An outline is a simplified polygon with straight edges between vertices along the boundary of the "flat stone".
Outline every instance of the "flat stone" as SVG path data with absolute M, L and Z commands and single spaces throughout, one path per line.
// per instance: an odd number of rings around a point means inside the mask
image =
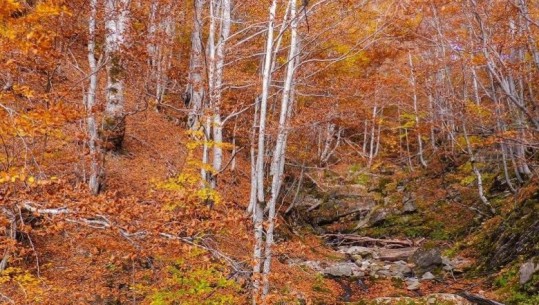
M 430 300 L 435 300 L 435 303 L 428 303 L 431 304 L 438 304 L 442 302 L 447 303 L 449 303 L 453 305 L 472 305 L 472 303 L 464 298 L 454 294 L 442 293 L 435 293 L 437 294 L 432 294 L 426 297 L 427 301 Z
M 474 263 L 472 260 L 462 257 L 458 256 L 454 258 L 449 260 L 448 258 L 444 257 L 442 257 L 442 261 L 444 266 L 444 270 L 449 271 L 453 270 L 452 271 L 457 273 L 461 273 L 473 267 Z
M 529 282 L 532 278 L 535 272 L 539 271 L 539 264 L 534 264 L 531 260 L 527 262 L 523 264 L 522 264 L 519 270 L 519 282 L 522 286 L 523 285 Z
M 386 305 L 409 304 L 423 304 L 436 305 L 440 304 L 455 305 L 472 305 L 472 303 L 461 297 L 457 295 L 440 293 L 438 294 L 433 294 L 423 297 L 419 298 L 403 297 L 382 297 L 374 299 L 374 304 L 381 305 Z
M 313 261 L 305 261 L 298 264 L 298 265 L 306 267 L 311 269 L 317 272 L 321 272 L 323 268 L 321 266 L 319 262 Z
M 406 286 L 407 284 L 407 289 L 412 291 L 416 290 L 420 290 L 419 289 L 421 285 L 418 279 L 416 278 L 409 278 L 405 280 Z
M 431 272 L 428 272 L 424 273 L 421 279 L 424 280 L 434 280 L 435 278 L 435 277 Z
M 348 277 L 364 275 L 364 274 L 355 263 L 347 262 L 345 263 L 339 263 L 335 264 L 323 269 L 322 272 L 323 274 L 336 277 Z
M 373 254 L 378 251 L 374 248 L 371 248 L 359 246 L 354 246 L 350 247 L 340 247 L 338 251 L 345 254 L 354 255 L 359 255 L 363 257 L 369 257 L 373 255 Z
M 400 278 L 404 278 L 406 276 L 411 274 L 412 273 L 412 269 L 408 266 L 406 262 L 400 261 L 399 261 L 394 264 L 390 266 L 390 271 L 392 276 Z
M 372 264 L 368 261 L 362 261 L 360 265 L 359 266 L 361 271 L 365 271 L 369 269 L 371 265 Z
M 407 260 L 412 256 L 415 254 L 418 249 L 417 247 L 408 247 L 406 248 L 402 248 L 390 249 L 382 248 L 378 249 L 378 258 L 383 261 L 394 261 Z

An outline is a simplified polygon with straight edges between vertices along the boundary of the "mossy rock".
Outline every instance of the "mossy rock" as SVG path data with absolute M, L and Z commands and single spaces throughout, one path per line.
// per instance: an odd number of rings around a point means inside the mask
M 527 259 L 535 256 L 539 256 L 539 190 L 534 195 L 517 206 L 509 216 L 493 232 L 486 240 L 481 249 L 485 258 L 484 266 L 488 272 L 498 270 L 504 266 L 520 257 Z

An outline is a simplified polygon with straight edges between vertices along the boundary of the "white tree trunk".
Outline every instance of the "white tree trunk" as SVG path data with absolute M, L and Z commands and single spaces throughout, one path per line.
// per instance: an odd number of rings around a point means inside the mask
M 410 82 L 413 88 L 413 102 L 415 122 L 416 131 L 418 144 L 418 154 L 419 160 L 421 165 L 425 168 L 427 167 L 427 163 L 424 158 L 423 149 L 423 143 L 419 123 L 418 100 L 417 91 L 417 87 L 412 56 L 409 50 L 408 54 L 410 70 Z
M 477 181 L 477 186 L 478 194 L 482 203 L 487 207 L 492 214 L 495 214 L 496 212 L 486 197 L 484 193 L 482 175 L 478 167 L 477 167 L 475 155 L 472 148 L 468 135 L 465 123 L 463 123 L 462 126 L 468 154 L 469 153 L 471 166 Z
M 188 126 L 191 130 L 196 131 L 201 127 L 200 118 L 203 106 L 204 90 L 203 76 L 204 68 L 204 62 L 202 40 L 202 20 L 203 0 L 195 0 L 195 5 L 193 21 L 193 29 L 191 35 L 191 48 L 190 55 L 189 78 L 189 82 L 184 97 L 184 104 L 190 108 L 188 116 Z
M 106 36 L 105 43 L 105 50 L 107 57 L 107 74 L 106 103 L 103 119 L 101 135 L 104 149 L 117 152 L 121 150 L 125 134 L 124 99 L 124 70 L 122 62 L 122 48 L 125 46 L 127 26 L 128 26 L 129 0 L 106 0 L 105 7 L 106 22 L 105 23 Z
M 265 132 L 266 126 L 267 105 L 271 81 L 271 70 L 273 59 L 273 42 L 275 17 L 277 9 L 277 0 L 272 0 L 269 10 L 269 18 L 267 28 L 267 38 L 264 54 L 265 54 L 262 78 L 262 93 L 260 98 L 258 138 L 257 153 L 255 167 L 256 180 L 250 182 L 256 184 L 256 202 L 254 206 L 255 246 L 254 254 L 255 264 L 253 270 L 253 304 L 256 304 L 260 293 L 260 287 L 261 267 L 263 263 L 262 251 L 263 239 L 263 219 L 265 206 L 264 179 Z
M 210 98 L 213 116 L 213 170 L 217 173 L 221 170 L 223 157 L 223 125 L 221 115 L 222 84 L 224 71 L 226 50 L 226 43 L 230 35 L 231 19 L 231 4 L 230 0 L 221 0 L 219 19 L 221 21 L 220 26 L 220 33 L 215 52 L 215 56 L 211 59 L 215 66 L 212 77 L 210 80 Z M 215 175 L 211 177 L 211 185 L 214 189 L 217 183 Z
M 96 94 L 98 79 L 98 69 L 95 54 L 95 37 L 97 13 L 97 0 L 91 0 L 90 3 L 89 31 L 88 46 L 88 59 L 90 71 L 89 86 L 85 101 L 85 106 L 87 114 L 86 122 L 87 120 L 88 143 L 91 161 L 90 168 L 89 187 L 91 194 L 96 194 L 99 192 L 101 184 L 101 171 L 102 171 L 99 160 L 99 152 L 97 147 L 98 133 L 95 116 L 93 112 L 96 101 Z
M 269 293 L 269 276 L 271 268 L 273 237 L 275 225 L 276 206 L 282 184 L 282 179 L 284 167 L 288 128 L 288 123 L 290 115 L 291 96 L 294 89 L 294 76 L 297 53 L 297 31 L 296 8 L 296 0 L 290 0 L 290 16 L 291 24 L 290 28 L 291 34 L 287 68 L 282 96 L 278 132 L 272 160 L 270 173 L 272 177 L 271 192 L 269 203 L 269 209 L 267 222 L 268 226 L 266 232 L 265 256 L 263 274 L 263 298 Z

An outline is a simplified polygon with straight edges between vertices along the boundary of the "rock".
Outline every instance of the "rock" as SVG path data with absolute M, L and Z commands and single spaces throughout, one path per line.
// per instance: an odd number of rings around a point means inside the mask
M 380 209 L 376 209 L 371 212 L 368 223 L 371 226 L 376 226 L 382 224 L 386 219 L 389 214 L 389 212 L 387 209 L 381 208 Z
M 381 305 L 386 305 L 409 304 L 419 304 L 438 305 L 442 304 L 447 305 L 472 305 L 472 303 L 461 297 L 453 294 L 448 294 L 440 293 L 438 294 L 432 294 L 421 298 L 401 297 L 382 297 L 374 299 L 374 304 Z
M 474 263 L 472 260 L 462 257 L 458 256 L 449 261 L 453 269 L 453 272 L 462 273 L 467 270 L 468 270 L 473 267 Z
M 297 265 L 306 267 L 311 269 L 317 272 L 322 272 L 323 269 L 319 262 L 313 261 L 305 261 L 298 264 Z
M 403 278 L 412 274 L 412 270 L 405 261 L 399 261 L 390 266 L 389 270 L 391 274 L 391 276 L 399 278 Z
M 383 268 L 378 264 L 376 263 L 372 263 L 370 266 L 370 270 L 374 272 L 378 271 L 379 270 Z
M 417 290 L 419 290 L 420 286 L 420 283 L 418 279 L 416 278 L 408 278 L 405 280 L 406 286 L 407 284 L 407 289 L 412 291 Z
M 529 282 L 532 278 L 535 272 L 539 271 L 539 264 L 536 264 L 531 260 L 527 262 L 523 264 L 522 264 L 519 270 L 519 282 L 522 286 L 523 285 Z
M 413 213 L 417 211 L 417 207 L 415 203 L 416 202 L 411 201 L 407 201 L 409 202 L 404 203 L 403 210 L 404 213 Z
M 371 257 L 376 252 L 376 248 L 370 248 L 359 246 L 354 246 L 350 247 L 340 247 L 338 251 L 345 254 L 355 255 L 359 255 L 363 257 Z
M 392 261 L 407 260 L 419 249 L 416 247 L 407 247 L 409 248 L 404 248 L 390 249 L 382 248 L 378 249 L 378 257 L 380 260 L 387 261 Z
M 371 265 L 369 261 L 362 261 L 360 265 L 360 270 L 363 271 L 367 271 L 370 267 Z
M 424 280 L 434 280 L 435 278 L 435 277 L 431 272 L 428 272 L 424 273 L 421 279 Z
M 363 261 L 363 257 L 360 255 L 351 255 L 353 261 L 357 263 L 358 262 L 359 262 Z
M 442 256 L 442 260 L 443 270 L 451 272 L 453 271 L 453 266 L 450 259 L 447 257 L 446 256 Z
M 419 272 L 433 271 L 437 267 L 442 265 L 443 263 L 441 255 L 440 249 L 436 248 L 425 250 L 427 249 L 421 249 L 417 251 L 412 255 L 410 259 L 416 266 Z
M 417 211 L 417 207 L 414 193 L 409 193 L 411 194 L 406 194 L 403 198 L 403 210 L 402 208 L 403 213 L 413 213 Z
M 472 303 L 460 296 L 453 294 L 442 293 L 438 293 L 436 294 L 432 294 L 426 297 L 425 299 L 427 300 L 427 304 L 439 304 L 443 302 L 443 304 L 447 304 L 446 303 L 454 305 L 472 305 Z
M 485 238 L 485 245 L 482 249 L 482 254 L 484 257 L 486 270 L 498 270 L 500 266 L 504 266 L 516 260 L 519 256 L 526 257 L 537 255 L 537 246 L 539 243 L 539 190 L 536 190 L 534 194 L 516 205 L 512 212 L 504 216 L 504 220 L 496 229 L 490 230 L 490 235 Z
M 390 213 L 389 209 L 381 208 L 378 207 L 371 210 L 367 216 L 359 222 L 355 229 L 359 229 L 369 227 L 377 226 L 381 224 L 385 221 L 387 217 Z
M 361 271 L 358 266 L 354 263 L 348 262 L 344 262 L 346 263 L 339 263 L 335 264 L 323 269 L 322 272 L 324 275 L 336 277 L 359 277 L 364 276 L 364 272 Z
M 389 270 L 381 269 L 383 270 L 378 270 L 376 274 L 381 277 L 385 278 L 389 278 L 392 275 L 390 271 Z

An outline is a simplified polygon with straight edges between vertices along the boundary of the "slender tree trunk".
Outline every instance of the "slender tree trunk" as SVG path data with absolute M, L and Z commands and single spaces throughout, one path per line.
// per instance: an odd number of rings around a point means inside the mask
M 171 48 L 175 32 L 175 28 L 171 12 L 174 6 L 170 3 L 163 5 L 157 1 L 153 1 L 150 5 L 148 36 L 149 43 L 147 43 L 149 74 L 149 85 L 154 93 L 155 103 L 155 110 L 159 111 L 165 95 L 169 81 L 168 74 L 172 55 Z
M 368 162 L 368 166 L 366 167 L 370 168 L 372 165 L 373 160 L 375 156 L 375 149 L 376 129 L 377 126 L 376 121 L 377 113 L 378 109 L 376 103 L 373 108 L 372 115 L 372 125 L 370 135 L 369 152 L 368 157 L 369 155 Z
M 255 100 L 255 109 L 253 118 L 253 122 L 251 130 L 250 139 L 250 153 L 251 171 L 250 200 L 249 205 L 247 209 L 247 213 L 253 215 L 253 220 L 255 216 L 253 212 L 257 201 L 257 185 L 256 180 L 257 182 L 256 161 L 256 145 L 257 139 L 258 117 L 259 103 L 260 99 L 258 96 Z
M 225 62 L 226 44 L 230 34 L 231 18 L 231 0 L 222 0 L 220 18 L 221 22 L 219 42 L 217 43 L 215 64 L 214 79 L 209 81 L 212 85 L 210 96 L 213 112 L 213 169 L 216 174 L 221 170 L 223 157 L 223 125 L 221 117 L 221 106 L 220 108 L 222 93 L 222 82 L 224 71 Z M 212 188 L 216 187 L 217 179 L 214 174 L 210 180 Z
M 413 61 L 412 56 L 409 50 L 408 55 L 410 70 L 410 82 L 413 88 L 413 101 L 414 113 L 417 137 L 418 145 L 418 154 L 419 160 L 421 165 L 425 168 L 427 167 L 427 163 L 424 158 L 423 151 L 423 143 L 419 123 L 418 103 L 417 90 L 417 86 L 415 77 Z
M 477 166 L 475 156 L 471 144 L 469 140 L 468 133 L 464 121 L 462 124 L 463 132 L 466 144 L 467 151 L 470 157 L 470 162 L 472 167 L 472 171 L 473 171 L 477 181 L 477 188 L 479 197 L 482 203 L 488 208 L 490 213 L 495 214 L 496 210 L 492 206 L 486 197 L 484 193 L 482 174 Z
M 99 160 L 99 151 L 97 146 L 98 134 L 97 126 L 95 116 L 93 112 L 96 101 L 96 94 L 98 79 L 98 68 L 95 56 L 95 37 L 97 13 L 97 0 L 90 0 L 90 7 L 89 29 L 88 50 L 88 60 L 90 69 L 89 86 L 85 101 L 85 106 L 87 114 L 86 123 L 87 121 L 88 143 L 90 153 L 91 163 L 90 168 L 89 187 L 91 194 L 98 194 L 100 190 L 101 184 L 102 169 Z
M 129 4 L 131 0 L 106 0 L 105 10 L 106 18 L 106 22 L 105 26 L 106 32 L 105 50 L 107 57 L 107 74 L 106 103 L 105 110 L 103 116 L 101 135 L 102 145 L 104 150 L 119 152 L 122 148 L 125 133 L 124 94 L 124 71 L 122 55 L 122 49 L 125 45 L 128 22 Z
M 204 92 L 204 84 L 203 80 L 204 66 L 204 61 L 202 41 L 202 15 L 204 0 L 194 0 L 194 6 L 193 27 L 191 35 L 191 48 L 190 55 L 189 78 L 189 82 L 184 95 L 184 105 L 189 108 L 188 121 L 187 123 L 189 128 L 193 131 L 199 130 L 201 126 L 200 118 L 203 106 Z
M 277 0 L 272 0 L 269 10 L 269 18 L 267 28 L 267 38 L 264 53 L 265 54 L 262 78 L 262 92 L 260 100 L 260 109 L 258 135 L 258 141 L 256 162 L 255 166 L 256 180 L 250 183 L 256 183 L 256 203 L 254 206 L 255 245 L 254 255 L 255 263 L 253 270 L 253 304 L 256 304 L 260 293 L 260 284 L 263 260 L 262 254 L 263 236 L 263 220 L 265 207 L 264 168 L 264 162 L 266 134 L 266 122 L 268 98 L 271 82 L 271 70 L 273 59 L 273 41 L 275 22 L 275 17 L 277 9 Z
M 286 146 L 287 142 L 288 122 L 290 116 L 291 98 L 294 87 L 294 76 L 296 59 L 297 37 L 296 0 L 290 0 L 290 16 L 291 24 L 290 28 L 291 34 L 287 68 L 284 84 L 281 105 L 278 132 L 271 165 L 271 171 L 272 179 L 270 201 L 269 199 L 268 227 L 266 231 L 266 235 L 265 256 L 263 274 L 263 290 L 262 294 L 263 298 L 269 293 L 269 276 L 271 268 L 273 236 L 275 226 L 276 206 L 277 200 L 279 196 L 282 183 L 282 178 L 284 167 Z

